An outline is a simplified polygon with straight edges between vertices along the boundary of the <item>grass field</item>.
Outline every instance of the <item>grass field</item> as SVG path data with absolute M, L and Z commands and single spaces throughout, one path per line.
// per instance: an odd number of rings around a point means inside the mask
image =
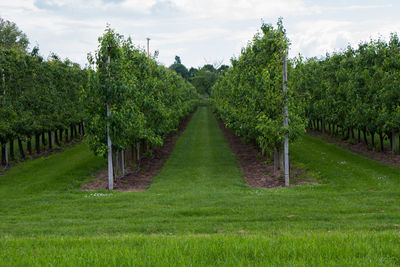
M 180 138 L 172 155 L 149 189 L 144 192 L 81 192 L 78 185 L 96 170 L 105 166 L 105 161 L 92 155 L 85 144 L 79 145 L 62 153 L 45 158 L 26 162 L 8 171 L 0 180 L 0 266 L 27 266 L 31 265 L 56 266 L 196 266 L 216 265 L 220 266 L 279 265 L 308 266 L 395 266 L 400 264 L 400 169 L 382 164 L 352 153 L 314 137 L 306 136 L 291 146 L 291 155 L 296 164 L 306 168 L 321 179 L 321 185 L 271 189 L 251 189 L 244 184 L 238 165 L 225 140 L 210 109 L 202 105 L 193 117 L 186 130 Z

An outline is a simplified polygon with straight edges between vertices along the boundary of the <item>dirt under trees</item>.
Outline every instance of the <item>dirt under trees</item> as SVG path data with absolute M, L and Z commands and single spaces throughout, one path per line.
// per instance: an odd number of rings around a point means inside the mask
M 273 164 L 268 162 L 266 157 L 260 157 L 259 151 L 251 144 L 243 142 L 242 138 L 237 136 L 230 130 L 225 127 L 223 123 L 219 121 L 218 123 L 220 128 L 228 142 L 232 151 L 236 156 L 241 169 L 243 173 L 245 182 L 251 187 L 256 188 L 272 188 L 284 186 L 284 179 L 283 174 L 279 171 L 274 173 L 273 168 Z M 171 134 L 167 136 L 162 147 L 157 147 L 152 149 L 152 153 L 150 157 L 143 157 L 140 161 L 140 170 L 128 170 L 128 174 L 114 179 L 114 189 L 122 191 L 142 191 L 147 189 L 150 185 L 153 179 L 160 171 L 171 154 L 179 137 L 185 130 L 193 114 L 191 114 L 184 119 L 179 126 L 177 132 Z M 96 174 L 92 180 L 81 188 L 83 190 L 98 190 L 107 189 L 108 185 L 107 169 L 105 168 Z M 305 184 L 318 182 L 318 181 L 304 170 L 291 164 L 291 185 Z
M 188 116 L 179 124 L 177 131 L 170 134 L 166 137 L 161 147 L 156 147 L 152 149 L 151 156 L 145 156 L 140 159 L 140 168 L 136 170 L 132 170 L 128 169 L 128 172 L 125 176 L 114 178 L 114 189 L 122 191 L 144 191 L 149 187 L 153 179 L 160 171 L 173 151 L 177 140 L 186 128 L 194 112 Z M 85 184 L 82 188 L 82 190 L 100 190 L 108 188 L 108 182 L 107 169 L 105 168 L 96 174 L 92 182 Z
M 228 142 L 231 149 L 237 158 L 241 169 L 244 175 L 244 179 L 249 186 L 255 188 L 269 188 L 282 187 L 285 183 L 283 173 L 279 171 L 274 173 L 273 163 L 268 161 L 267 157 L 262 157 L 260 152 L 256 149 L 254 145 L 250 143 L 245 143 L 242 138 L 237 136 L 230 130 L 225 127 L 224 123 L 220 121 L 219 126 Z M 290 184 L 295 185 L 311 183 L 315 183 L 319 182 L 306 171 L 298 167 L 291 164 L 290 169 Z

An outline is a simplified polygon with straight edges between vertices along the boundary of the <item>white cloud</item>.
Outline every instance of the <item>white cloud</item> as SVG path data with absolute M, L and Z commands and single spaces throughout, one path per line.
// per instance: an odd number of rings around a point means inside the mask
M 186 31 L 175 33 L 157 33 L 153 35 L 155 38 L 159 39 L 158 44 L 162 45 L 167 44 L 177 44 L 177 45 L 185 43 L 189 43 L 199 41 L 209 40 L 211 43 L 216 37 L 226 36 L 229 32 L 228 30 L 221 28 L 197 28 Z
M 349 44 L 355 48 L 361 42 L 379 38 L 388 39 L 391 33 L 396 32 L 400 27 L 400 21 L 393 21 L 389 20 L 385 21 L 377 20 L 354 21 L 348 20 L 319 20 L 297 23 L 295 27 L 290 31 L 288 35 L 292 42 L 291 51 L 291 56 L 295 56 L 300 53 L 307 57 L 318 56 L 323 56 L 328 52 L 338 51 L 346 48 Z
M 352 24 L 347 21 L 323 20 L 319 20 L 317 21 L 301 22 L 296 25 L 296 29 L 294 34 L 289 33 L 288 36 L 291 40 L 292 45 L 291 48 L 291 55 L 294 56 L 299 53 L 305 54 L 306 56 L 317 55 L 324 55 L 328 51 L 332 51 L 339 37 L 343 40 L 348 40 L 345 38 L 349 38 L 349 34 L 345 28 Z
M 126 8 L 130 10 L 139 11 L 141 12 L 148 13 L 152 7 L 152 6 L 156 4 L 158 2 L 155 0 L 144 0 L 146 1 L 140 0 L 130 0 L 126 1 L 121 4 L 121 8 L 125 9 Z
M 175 55 L 180 55 L 184 63 L 189 66 L 197 66 L 205 63 L 223 59 L 226 64 L 233 55 L 239 55 L 240 51 L 252 38 L 261 25 L 261 17 L 265 22 L 274 24 L 279 17 L 284 17 L 283 21 L 292 44 L 291 55 L 295 56 L 299 52 L 307 56 L 316 56 L 323 55 L 328 51 L 344 48 L 349 43 L 356 46 L 359 41 L 378 37 L 379 33 L 385 36 L 400 29 L 399 4 L 393 0 L 378 2 L 374 0 L 365 0 L 363 4 L 347 4 L 343 1 L 333 5 L 323 1 L 289 0 L 174 0 L 45 0 L 0 0 L 0 17 L 16 22 L 20 29 L 26 32 L 32 44 L 38 43 L 45 57 L 51 51 L 58 53 L 62 57 L 66 57 L 85 65 L 87 52 L 94 51 L 97 47 L 97 37 L 102 34 L 107 23 L 125 36 L 132 36 L 135 44 L 144 47 L 146 36 L 151 38 L 151 49 L 160 51 L 160 61 L 168 65 L 173 62 Z
M 209 0 L 172 0 L 176 5 L 186 11 L 199 17 L 205 18 L 212 17 L 216 17 L 229 20 L 236 19 L 251 19 L 272 16 L 276 16 L 276 14 L 281 14 L 278 16 L 283 16 L 295 13 L 296 12 L 302 12 L 306 10 L 303 1 L 299 0 L 288 0 L 284 1 L 270 0 L 221 0 L 217 1 Z

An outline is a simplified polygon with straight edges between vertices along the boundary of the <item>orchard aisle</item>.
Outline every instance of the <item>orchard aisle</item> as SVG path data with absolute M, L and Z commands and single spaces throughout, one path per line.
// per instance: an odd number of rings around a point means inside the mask
M 161 172 L 155 179 L 149 190 L 138 192 L 101 191 L 95 192 L 83 192 L 76 185 L 95 170 L 103 168 L 104 160 L 92 156 L 87 146 L 83 144 L 56 155 L 24 163 L 0 178 L 0 265 L 9 266 L 285 266 L 397 266 L 400 261 L 400 251 L 398 229 L 400 221 L 398 168 L 383 165 L 347 151 L 317 138 L 306 136 L 291 146 L 293 158 L 324 180 L 321 186 L 303 186 L 269 189 L 255 189 L 246 187 L 236 161 L 209 107 L 200 106 L 185 131 L 178 140 L 174 150 Z
M 192 118 L 185 131 L 178 140 L 173 152 L 164 167 L 156 178 L 151 186 L 150 190 L 162 191 L 164 190 L 184 193 L 189 191 L 208 194 L 212 192 L 229 191 L 238 186 L 238 184 L 245 186 L 235 157 L 231 151 L 228 144 L 219 127 L 212 111 L 208 106 L 200 106 Z

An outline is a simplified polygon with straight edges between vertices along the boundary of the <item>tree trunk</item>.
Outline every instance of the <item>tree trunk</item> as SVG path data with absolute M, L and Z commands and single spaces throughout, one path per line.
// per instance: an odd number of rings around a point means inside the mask
M 10 141 L 10 148 L 9 155 L 10 153 L 10 158 L 13 162 L 15 160 L 14 145 L 14 138 L 11 138 Z
M 36 153 L 39 154 L 40 152 L 40 134 L 35 134 L 35 143 Z
M 43 146 L 46 146 L 47 145 L 45 136 L 45 132 L 43 132 L 41 136 L 42 138 L 42 142 Z
M 139 170 L 140 166 L 140 142 L 138 142 L 137 145 L 137 154 L 136 152 L 137 160 L 137 167 Z
M 379 132 L 380 144 L 381 153 L 382 152 L 384 152 L 384 142 L 383 133 L 381 132 Z
M 114 160 L 113 164 L 115 177 L 118 177 L 120 174 L 119 166 L 120 168 L 119 159 L 119 151 L 115 149 L 113 149 L 113 154 L 114 154 L 113 156 Z
M 396 132 L 394 131 L 392 131 L 390 138 L 391 136 L 391 146 L 392 154 L 395 155 L 396 151 Z
M 67 143 L 69 139 L 68 138 L 68 128 L 66 128 L 65 131 L 65 142 Z
M 83 124 L 83 122 L 81 123 L 82 129 L 82 136 L 86 135 L 85 134 L 84 122 Z
M 350 131 L 351 133 L 351 137 L 354 141 L 355 138 L 355 135 L 354 130 L 352 127 Z
M 2 141 L 1 146 L 1 165 L 3 166 L 7 166 L 6 153 L 7 155 L 6 150 L 6 143 L 3 143 Z
M 74 127 L 72 123 L 70 126 L 70 139 L 71 141 L 75 138 L 74 133 Z
M 361 133 L 360 129 L 357 129 L 358 133 L 358 143 L 361 143 Z
M 278 151 L 275 150 L 274 153 L 274 174 L 276 174 L 278 170 L 279 160 L 279 155 Z
M 141 144 L 141 156 L 144 158 L 146 158 L 146 146 L 144 141 L 142 141 Z
M 400 154 L 400 133 L 398 136 L 398 146 L 399 146 L 398 150 L 398 154 Z
M 281 172 L 285 171 L 284 170 L 284 154 L 281 147 L 280 147 L 279 151 L 280 165 L 279 167 Z
M 135 151 L 135 147 L 132 143 L 131 148 L 131 162 L 132 168 L 136 166 L 136 160 Z
M 368 145 L 367 132 L 365 128 L 363 131 L 364 141 L 366 145 Z
M 25 153 L 21 139 L 18 137 L 18 140 L 19 152 L 22 159 L 25 159 Z
M 9 159 L 8 155 L 9 157 L 7 142 L 5 144 L 5 164 L 6 162 L 5 166 L 8 167 L 9 165 Z
M 52 132 L 50 131 L 48 131 L 48 138 L 49 144 L 48 142 L 49 146 L 49 150 L 51 150 L 53 145 L 52 134 Z
M 325 124 L 323 120 L 321 120 L 321 128 L 323 135 L 325 132 Z
M 125 156 L 124 156 L 125 154 L 123 150 L 121 150 L 121 173 L 123 177 L 125 174 Z
M 59 137 L 60 135 L 59 141 L 62 142 L 63 138 L 63 134 L 64 130 L 62 129 L 61 129 L 59 131 Z
M 30 156 L 31 155 L 33 154 L 32 147 L 31 136 L 26 137 L 28 138 L 27 143 L 27 148 Z
M 59 137 L 59 135 L 58 130 L 55 130 L 54 133 L 55 144 L 58 146 L 60 146 Z
M 375 138 L 375 133 L 373 132 L 371 132 L 371 143 L 373 151 L 375 148 L 375 141 L 374 136 Z

